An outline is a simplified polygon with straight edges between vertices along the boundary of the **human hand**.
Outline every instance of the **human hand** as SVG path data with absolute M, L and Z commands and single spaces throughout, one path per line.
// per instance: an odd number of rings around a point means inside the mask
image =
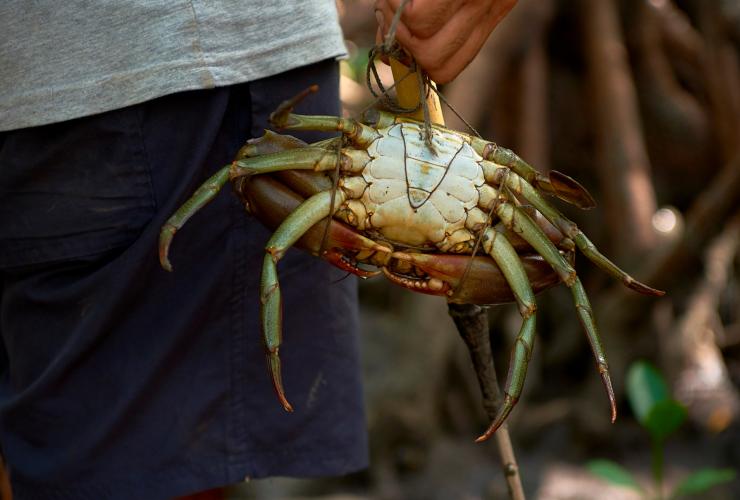
M 411 0 L 407 4 L 396 27 L 395 38 L 410 53 L 433 80 L 439 83 L 446 83 L 452 80 L 471 62 L 495 27 L 515 4 L 517 0 Z M 375 9 L 378 20 L 378 37 L 381 41 L 390 27 L 393 17 L 402 0 L 375 0 Z

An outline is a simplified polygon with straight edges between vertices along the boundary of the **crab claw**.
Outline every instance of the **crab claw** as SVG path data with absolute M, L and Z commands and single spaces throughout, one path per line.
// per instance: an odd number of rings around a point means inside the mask
M 431 295 L 445 295 L 451 292 L 452 289 L 449 283 L 434 277 L 428 277 L 422 278 L 405 276 L 397 273 L 383 266 L 382 271 L 386 278 L 393 283 L 405 288 L 418 292 Z
M 591 194 L 578 182 L 569 176 L 560 172 L 552 170 L 548 173 L 549 187 L 553 190 L 550 192 L 560 199 L 568 202 L 582 209 L 591 209 L 596 207 L 597 203 Z
M 334 248 L 324 252 L 322 257 L 336 267 L 364 279 L 370 278 L 381 274 L 381 271 L 371 271 L 360 268 L 345 255 L 341 252 Z
M 436 295 L 445 295 L 451 303 L 471 303 L 492 305 L 513 302 L 515 298 L 507 281 L 500 269 L 489 256 L 477 256 L 445 254 L 394 252 L 392 258 L 409 263 L 427 275 L 427 280 L 435 280 L 444 283 L 444 287 L 436 286 L 418 287 L 414 285 L 408 286 L 393 279 L 384 271 L 391 281 L 407 288 L 424 293 Z M 559 283 L 560 279 L 540 256 L 533 255 L 520 256 L 534 293 L 538 293 Z

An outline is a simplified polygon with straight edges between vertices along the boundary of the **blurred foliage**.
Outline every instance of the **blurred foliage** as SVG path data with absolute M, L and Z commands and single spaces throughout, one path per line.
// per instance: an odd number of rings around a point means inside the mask
M 655 367 L 644 361 L 637 361 L 630 366 L 627 376 L 627 395 L 635 418 L 649 432 L 653 453 L 653 493 L 646 491 L 629 471 L 611 460 L 602 459 L 590 461 L 587 466 L 592 473 L 614 484 L 638 491 L 643 498 L 651 499 L 675 498 L 703 493 L 714 487 L 735 480 L 736 470 L 728 468 L 720 469 L 706 468 L 693 472 L 680 482 L 665 498 L 663 494 L 664 442 L 667 437 L 677 431 L 686 419 L 686 408 L 678 402 L 670 398 L 666 382 Z

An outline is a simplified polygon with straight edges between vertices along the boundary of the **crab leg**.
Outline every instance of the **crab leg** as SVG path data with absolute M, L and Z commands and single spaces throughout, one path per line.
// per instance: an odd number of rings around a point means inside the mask
M 302 148 L 287 150 L 252 158 L 237 159 L 231 165 L 230 175 L 232 180 L 240 177 L 256 175 L 287 170 L 306 170 L 323 171 L 335 168 L 337 161 L 337 152 L 317 147 Z M 349 159 L 345 156 L 341 157 Z
M 215 197 L 229 179 L 229 166 L 225 166 L 212 176 L 196 190 L 194 194 L 169 218 L 163 226 L 160 232 L 159 243 L 159 257 L 161 266 L 167 271 L 171 272 L 173 269 L 168 257 L 170 245 L 175 234 L 192 216 Z
M 270 116 L 269 120 L 272 125 L 279 129 L 304 130 L 329 132 L 334 131 L 341 132 L 353 142 L 353 144 L 361 148 L 366 147 L 379 137 L 378 131 L 354 119 L 331 116 L 298 115 L 292 113 L 293 107 L 310 93 L 318 91 L 318 87 L 314 85 L 305 90 L 294 97 L 281 103 L 279 107 Z
M 489 170 L 487 165 L 484 165 L 487 180 L 491 178 L 505 184 L 507 188 L 518 195 L 531 204 L 549 221 L 554 225 L 567 237 L 571 238 L 583 254 L 596 265 L 629 288 L 645 295 L 663 296 L 665 292 L 650 287 L 638 281 L 620 268 L 600 252 L 596 247 L 574 223 L 568 219 L 558 210 L 550 205 L 537 191 L 532 185 L 519 175 L 505 168 L 495 167 L 494 171 Z
M 585 331 L 593 352 L 603 384 L 608 396 L 611 408 L 611 417 L 612 423 L 616 418 L 616 403 L 605 354 L 600 340 L 589 301 L 581 283 L 574 269 L 535 223 L 529 217 L 525 212 L 510 203 L 501 203 L 496 208 L 496 213 L 508 228 L 518 233 L 551 265 L 571 291 L 580 322 Z
M 277 263 L 292 245 L 315 224 L 332 214 L 332 192 L 326 191 L 312 196 L 305 201 L 283 221 L 267 243 L 260 284 L 261 294 L 261 317 L 263 334 L 266 347 L 268 365 L 275 390 L 285 411 L 293 411 L 292 407 L 286 399 L 282 381 L 279 349 L 282 342 L 282 301 L 277 272 Z M 335 194 L 334 207 L 341 205 L 347 196 L 339 189 Z
M 246 153 L 249 149 L 249 144 L 232 164 L 222 168 L 202 185 L 197 190 L 166 222 L 161 229 L 159 243 L 159 255 L 161 266 L 168 271 L 172 271 L 172 266 L 168 258 L 170 246 L 176 232 L 197 212 L 217 195 L 229 179 L 233 180 L 242 177 L 287 170 L 307 170 L 322 171 L 335 169 L 338 160 L 343 167 L 348 168 L 351 163 L 350 157 L 343 155 L 338 156 L 335 151 L 313 147 L 299 148 L 281 151 L 256 157 L 248 157 Z
M 391 249 L 383 247 L 332 217 L 330 223 L 328 241 L 323 241 L 327 223 L 323 221 L 309 230 L 298 241 L 296 245 L 316 256 L 320 256 L 339 268 L 363 278 L 367 278 L 380 273 L 359 268 L 354 262 L 346 257 L 343 251 L 349 251 L 350 255 L 363 252 L 372 254 L 376 252 L 390 253 Z M 248 180 L 243 179 L 236 183 L 236 188 L 249 207 L 249 211 L 270 228 L 274 230 L 279 227 L 280 223 L 306 199 L 272 176 L 258 176 Z M 332 189 L 332 184 L 327 178 L 310 176 L 299 179 L 301 172 L 295 171 L 288 171 L 292 180 L 304 181 L 304 187 L 310 188 L 325 184 L 324 189 L 314 190 L 307 196 Z M 322 246 L 325 242 L 327 247 L 322 251 Z M 327 181 L 326 183 L 313 181 Z
M 533 348 L 536 320 L 536 305 L 534 295 L 522 263 L 516 251 L 504 235 L 489 227 L 485 232 L 482 242 L 484 250 L 495 260 L 504 275 L 514 294 L 523 320 L 512 350 L 504 394 L 504 400 L 498 411 L 496 416 L 484 434 L 477 438 L 476 442 L 485 441 L 500 427 L 516 404 L 522 392 L 528 364 Z
M 380 136 L 373 128 L 369 127 L 354 119 L 329 116 L 316 116 L 300 115 L 289 113 L 282 116 L 274 112 L 270 119 L 273 126 L 280 129 L 317 131 L 330 132 L 342 132 L 353 144 L 359 148 L 365 148 Z
M 596 202 L 590 193 L 574 179 L 560 172 L 554 170 L 545 175 L 536 170 L 511 150 L 500 146 L 494 143 L 486 143 L 483 147 L 478 146 L 479 153 L 485 158 L 510 169 L 531 184 L 536 186 L 548 193 L 583 209 L 590 209 L 596 206 Z

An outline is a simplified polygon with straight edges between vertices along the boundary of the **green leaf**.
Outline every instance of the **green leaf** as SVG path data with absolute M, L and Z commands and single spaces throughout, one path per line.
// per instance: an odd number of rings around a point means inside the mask
M 655 403 L 646 416 L 643 424 L 648 430 L 654 440 L 661 442 L 668 436 L 676 431 L 683 423 L 686 419 L 687 415 L 687 411 L 685 407 L 675 400 L 668 399 Z
M 684 495 L 688 495 L 700 493 L 720 484 L 732 481 L 736 476 L 736 471 L 732 469 L 714 469 L 709 468 L 702 469 L 691 474 L 687 477 L 677 486 L 672 495 L 674 497 Z
M 632 364 L 629 369 L 627 374 L 626 387 L 627 395 L 634 414 L 637 419 L 642 425 L 646 425 L 648 415 L 655 404 L 661 401 L 669 399 L 669 394 L 667 386 L 663 378 L 655 367 L 644 361 L 639 361 Z
M 587 466 L 588 470 L 593 474 L 611 483 L 625 487 L 631 488 L 642 492 L 642 488 L 637 482 L 630 472 L 618 464 L 610 460 L 602 459 L 588 461 Z

